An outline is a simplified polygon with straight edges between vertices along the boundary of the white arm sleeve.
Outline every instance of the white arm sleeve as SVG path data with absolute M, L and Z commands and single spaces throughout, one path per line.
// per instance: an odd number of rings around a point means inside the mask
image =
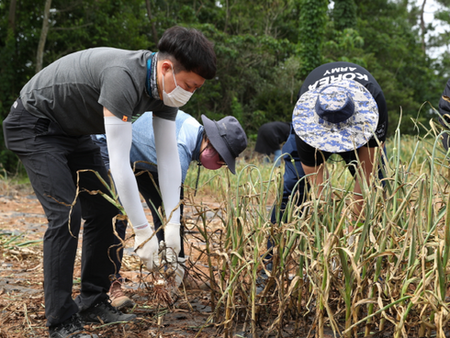
M 130 164 L 130 153 L 132 138 L 132 123 L 123 121 L 114 116 L 105 116 L 104 119 L 107 142 L 107 146 L 109 154 L 111 172 L 121 202 L 133 227 L 135 228 L 145 228 L 148 224 L 142 205 L 136 180 Z
M 153 124 L 155 140 L 155 145 L 157 157 L 158 176 L 160 189 L 165 212 L 168 222 L 176 224 L 180 224 L 180 208 L 176 206 L 180 203 L 181 173 L 181 166 L 179 158 L 176 135 L 176 126 L 175 121 L 172 121 L 153 116 Z M 169 216 L 172 212 L 172 217 Z

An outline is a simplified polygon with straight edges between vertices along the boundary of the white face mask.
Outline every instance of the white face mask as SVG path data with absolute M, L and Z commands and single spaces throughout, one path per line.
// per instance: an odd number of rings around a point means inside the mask
M 172 71 L 174 82 L 176 87 L 169 93 L 165 93 L 165 74 L 162 82 L 163 88 L 163 101 L 166 106 L 173 107 L 180 107 L 186 104 L 189 100 L 193 93 L 185 90 L 179 86 L 177 84 L 175 76 L 173 69 L 173 65 L 172 67 Z

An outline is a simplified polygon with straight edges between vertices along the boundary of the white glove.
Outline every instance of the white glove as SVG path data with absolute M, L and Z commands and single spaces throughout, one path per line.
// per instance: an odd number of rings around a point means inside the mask
M 171 251 L 177 258 L 181 248 L 181 241 L 180 228 L 180 224 L 170 222 L 165 225 L 164 232 L 164 237 L 167 250 L 167 251 Z
M 149 270 L 153 269 L 154 262 L 157 258 L 158 254 L 158 240 L 155 234 L 150 240 L 148 240 L 154 233 L 148 224 L 145 228 L 141 229 L 134 229 L 135 235 L 135 239 L 134 250 L 139 257 Z M 147 242 L 144 244 L 142 243 Z
M 170 222 L 166 224 L 164 231 L 164 235 L 166 248 L 166 253 L 167 267 L 172 269 L 175 274 L 174 278 L 175 284 L 175 289 L 179 289 L 178 288 L 183 280 L 185 271 L 184 266 L 185 259 L 178 257 L 179 253 L 181 249 L 181 245 L 180 224 Z

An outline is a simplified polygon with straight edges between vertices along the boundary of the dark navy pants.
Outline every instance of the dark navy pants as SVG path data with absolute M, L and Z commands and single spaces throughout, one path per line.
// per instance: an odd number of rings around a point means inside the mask
M 279 224 L 283 218 L 285 209 L 288 204 L 290 199 L 293 198 L 297 206 L 300 206 L 304 201 L 307 195 L 309 187 L 302 165 L 297 156 L 296 149 L 288 154 L 290 155 L 284 157 L 284 164 L 285 170 L 283 176 L 283 194 L 280 202 L 275 202 L 271 216 L 271 224 Z M 272 257 L 272 251 L 273 243 L 269 237 L 267 244 L 268 251 L 265 258 L 268 262 Z M 283 149 L 287 148 L 291 144 L 287 144 L 295 139 L 293 138 L 289 138 Z M 295 146 L 295 142 L 294 140 L 293 146 Z
M 283 220 L 284 212 L 288 203 L 290 198 L 294 198 L 297 206 L 300 206 L 306 199 L 309 187 L 309 184 L 305 175 L 302 164 L 298 155 L 297 146 L 298 142 L 296 142 L 298 138 L 295 134 L 291 127 L 291 133 L 281 151 L 290 155 L 284 155 L 284 161 L 285 169 L 283 177 L 284 182 L 283 189 L 283 194 L 280 202 L 276 203 L 273 208 L 271 216 L 271 223 L 276 224 Z M 344 161 L 348 164 L 357 162 L 357 158 L 355 152 L 348 152 L 341 155 Z M 265 257 L 268 262 L 272 256 L 272 250 L 273 244 L 270 237 L 267 244 L 268 251 Z M 381 180 L 383 177 L 383 173 L 384 159 L 382 158 L 380 167 L 378 171 L 378 175 Z M 349 165 L 348 168 L 351 174 L 355 177 L 356 171 L 354 165 Z M 383 148 L 384 152 L 386 152 L 386 148 Z
M 108 193 L 96 175 L 87 169 L 95 170 L 108 182 L 107 172 L 101 158 L 99 148 L 92 141 L 89 135 L 77 137 L 69 136 L 62 131 L 57 124 L 47 119 L 36 117 L 27 112 L 19 100 L 14 103 L 8 116 L 3 122 L 3 127 L 6 147 L 18 155 L 26 170 L 35 193 L 41 204 L 48 220 L 48 227 L 45 233 L 43 242 L 44 256 L 44 291 L 47 326 L 57 325 L 79 311 L 79 307 L 86 308 L 107 297 L 110 284 L 109 278 L 114 272 L 114 267 L 108 252 L 114 240 L 112 218 L 119 213 L 117 209 L 99 193 Z M 72 299 L 73 273 L 82 217 L 84 219 L 81 264 L 81 291 L 76 302 Z

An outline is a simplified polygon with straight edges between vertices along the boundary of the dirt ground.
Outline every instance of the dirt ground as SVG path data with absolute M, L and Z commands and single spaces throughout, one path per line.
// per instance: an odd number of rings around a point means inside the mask
M 0 185 L 0 338 L 33 337 L 47 337 L 47 332 L 44 308 L 42 256 L 42 240 L 47 222 L 41 206 L 29 187 L 18 189 Z M 132 311 L 140 317 L 139 322 L 131 324 L 97 325 L 85 327 L 89 330 L 94 330 L 101 337 L 110 337 L 114 336 L 127 337 L 216 337 L 220 336 L 215 325 L 206 325 L 209 321 L 212 312 L 209 291 L 194 286 L 189 289 L 180 291 L 179 296 L 174 297 L 174 303 L 169 306 L 156 302 L 146 282 L 146 273 L 139 270 L 139 259 L 132 251 L 133 239 L 127 242 L 121 274 L 126 280 L 124 286 L 128 295 L 135 301 L 136 306 Z M 79 293 L 80 260 L 78 254 L 74 276 L 73 297 Z M 202 263 L 197 261 L 195 270 L 190 271 L 197 281 L 201 281 Z M 195 235 L 188 232 L 189 247 L 202 246 Z M 189 248 L 186 254 L 196 255 Z M 185 215 L 189 218 L 190 211 L 185 209 Z M 150 221 L 151 219 L 150 209 L 146 209 Z

